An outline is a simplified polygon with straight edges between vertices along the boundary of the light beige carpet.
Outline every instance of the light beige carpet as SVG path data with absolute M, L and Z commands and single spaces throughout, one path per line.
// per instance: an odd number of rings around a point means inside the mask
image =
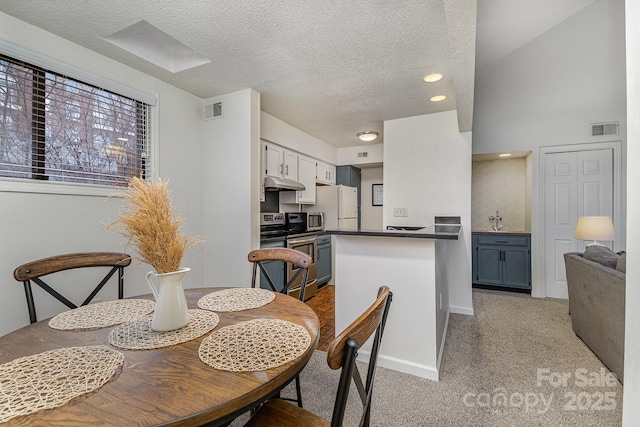
M 566 301 L 533 298 L 528 295 L 475 289 L 473 295 L 475 316 L 451 314 L 440 380 L 436 382 L 382 368 L 376 370 L 371 426 L 621 426 L 622 387 L 572 330 Z M 330 420 L 339 372 L 328 369 L 324 352 L 317 352 L 300 376 L 305 408 Z M 344 426 L 356 426 L 360 415 L 357 392 L 352 388 Z M 231 424 L 236 427 L 246 420 L 246 415 Z M 286 389 L 282 395 L 293 395 L 292 389 Z

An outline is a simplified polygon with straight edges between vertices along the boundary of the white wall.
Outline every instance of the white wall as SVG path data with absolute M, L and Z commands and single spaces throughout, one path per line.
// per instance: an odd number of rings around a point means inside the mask
M 477 72 L 475 81 L 473 137 L 473 154 L 509 151 L 528 151 L 540 146 L 574 144 L 606 140 L 612 137 L 591 138 L 589 125 L 593 122 L 620 121 L 623 138 L 625 130 L 625 69 L 624 0 L 597 0 L 591 5 L 498 62 Z
M 383 226 L 392 225 L 433 225 L 435 216 L 460 216 L 463 230 L 460 240 L 449 245 L 450 262 L 457 267 L 451 270 L 449 276 L 449 299 L 451 312 L 473 314 L 471 290 L 471 133 L 459 133 L 457 125 L 457 114 L 454 110 L 445 112 L 388 121 L 384 125 L 384 159 Z M 407 218 L 393 216 L 394 207 L 408 208 Z
M 361 168 L 361 228 L 364 229 L 373 230 L 382 229 L 383 223 L 383 206 L 372 206 L 372 184 L 383 184 L 383 167 L 377 167 L 375 168 Z M 383 187 L 383 195 L 384 193 L 384 185 Z
M 0 41 L 47 56 L 87 72 L 157 95 L 158 101 L 152 124 L 152 139 L 159 177 L 169 178 L 175 210 L 186 218 L 183 229 L 186 235 L 203 235 L 202 181 L 200 99 L 121 64 L 0 13 Z M 13 269 L 24 262 L 60 253 L 82 251 L 121 251 L 124 243 L 122 236 L 104 229 L 103 224 L 115 219 L 121 207 L 121 199 L 93 196 L 31 193 L 0 191 L 0 232 L 4 243 L 0 248 L 0 276 L 3 282 L 0 291 L 2 306 L 0 313 L 0 336 L 29 323 L 22 283 L 13 280 Z M 125 279 L 125 292 L 126 296 L 149 292 L 143 275 L 152 268 L 146 264 L 129 267 Z M 194 254 L 188 254 L 185 264 L 193 270 L 186 278 L 185 286 L 194 286 L 202 284 L 202 261 Z M 45 318 L 65 310 L 64 306 L 50 299 L 37 299 L 44 305 L 38 305 L 38 317 Z M 72 299 L 80 303 L 87 294 L 72 292 Z M 116 294 L 113 288 L 98 296 L 107 299 Z M 129 252 L 135 255 L 130 247 Z
M 250 265 L 246 256 L 251 250 L 259 247 L 260 135 L 260 95 L 250 88 L 233 93 L 205 100 L 204 103 L 223 102 L 223 117 L 204 122 L 204 230 L 208 240 L 205 250 L 204 284 L 208 286 L 248 286 L 250 282 Z
M 640 224 L 637 220 L 640 216 L 640 194 L 635 188 L 629 189 L 627 197 L 627 203 L 628 217 L 634 219 L 629 221 L 627 227 L 627 251 L 629 259 L 627 263 L 626 286 L 625 352 L 625 376 L 623 410 L 623 426 L 628 427 L 636 426 L 640 417 L 640 385 L 640 312 L 640 263 L 636 263 L 640 258 Z M 640 164 L 640 58 L 637 53 L 640 49 L 640 28 L 637 24 L 640 20 L 640 2 L 628 1 L 626 6 L 627 96 L 628 134 L 628 146 L 627 157 L 630 165 Z M 627 176 L 628 182 L 640 183 L 640 168 L 629 167 Z
M 384 159 L 384 150 L 383 148 L 384 144 L 379 143 L 377 144 L 370 144 L 351 147 L 347 147 L 338 149 L 338 165 L 352 165 L 356 166 L 361 165 L 375 164 L 382 163 Z M 366 153 L 366 157 L 362 155 Z
M 624 0 L 598 0 L 589 6 L 498 62 L 477 72 L 475 82 L 473 136 L 473 154 L 511 151 L 532 151 L 531 161 L 532 181 L 531 191 L 532 279 L 534 289 L 542 289 L 543 272 L 540 236 L 540 187 L 539 176 L 540 148 L 544 147 L 620 140 L 622 148 L 621 176 L 626 176 L 626 122 Z M 590 137 L 590 123 L 619 121 L 621 135 L 604 137 Z M 622 196 L 620 214 L 622 221 L 615 225 L 621 236 L 625 236 L 626 216 L 626 181 L 623 177 L 621 184 Z M 626 245 L 624 241 L 618 241 L 615 246 L 623 249 Z
M 321 140 L 310 135 L 300 130 L 265 112 L 260 112 L 260 137 L 268 141 L 301 153 L 332 165 L 337 165 L 337 149 Z

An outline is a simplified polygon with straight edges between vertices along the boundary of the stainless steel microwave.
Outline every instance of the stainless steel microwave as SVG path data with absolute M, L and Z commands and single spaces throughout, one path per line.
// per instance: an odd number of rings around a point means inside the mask
M 324 231 L 324 216 L 322 212 L 307 212 L 307 231 Z

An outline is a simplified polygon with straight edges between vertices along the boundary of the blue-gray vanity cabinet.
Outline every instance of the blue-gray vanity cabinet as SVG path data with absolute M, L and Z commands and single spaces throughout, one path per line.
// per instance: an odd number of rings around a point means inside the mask
M 530 244 L 530 236 L 526 234 L 486 233 L 472 233 L 473 255 L 472 272 L 474 284 L 531 290 Z

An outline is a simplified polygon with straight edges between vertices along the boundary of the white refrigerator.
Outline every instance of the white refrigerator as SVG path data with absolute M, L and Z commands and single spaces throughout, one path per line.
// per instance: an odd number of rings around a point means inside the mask
M 339 185 L 333 186 L 320 186 L 316 188 L 316 205 L 312 208 L 316 211 L 324 213 L 324 228 L 327 230 L 357 230 L 358 226 L 357 197 L 357 188 Z

